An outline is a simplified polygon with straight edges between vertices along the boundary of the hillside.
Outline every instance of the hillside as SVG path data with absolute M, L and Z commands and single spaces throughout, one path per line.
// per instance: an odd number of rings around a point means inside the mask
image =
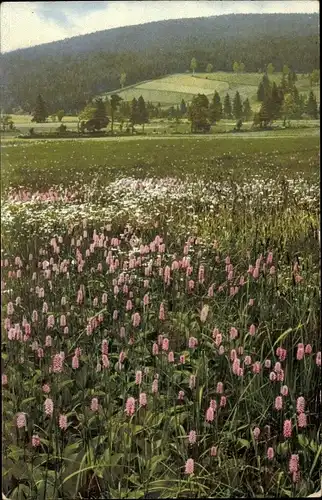
M 215 71 L 230 71 L 235 60 L 244 62 L 247 72 L 259 72 L 271 61 L 278 72 L 285 63 L 298 73 L 308 73 L 319 66 L 318 15 L 292 14 L 249 14 L 163 21 L 102 31 L 8 53 L 1 56 L 2 103 L 5 110 L 11 112 L 17 107 L 27 111 L 32 110 L 37 93 L 42 93 L 51 111 L 61 108 L 68 112 L 77 112 L 83 107 L 87 100 L 100 93 L 109 92 L 119 88 L 119 76 L 124 70 L 127 75 L 126 86 L 174 73 L 183 73 L 188 69 L 192 57 L 197 57 L 199 71 L 204 72 L 208 62 L 212 63 Z
M 200 93 L 204 94 L 211 98 L 216 90 L 223 99 L 227 92 L 232 99 L 237 91 L 240 93 L 242 100 L 248 98 L 254 110 L 260 105 L 257 101 L 257 92 L 258 86 L 262 78 L 262 74 L 258 73 L 248 73 L 236 74 L 232 72 L 215 72 L 213 73 L 201 73 L 193 75 L 189 74 L 176 74 L 153 80 L 138 83 L 137 85 L 127 87 L 123 89 L 120 88 L 115 91 L 127 102 L 142 95 L 145 101 L 149 101 L 156 105 L 159 103 L 163 106 L 179 105 L 183 98 L 186 102 L 192 101 L 192 97 Z M 298 75 L 298 79 L 296 83 L 299 92 L 307 95 L 311 89 L 309 79 L 306 75 Z M 275 73 L 270 76 L 270 80 L 279 83 L 282 77 L 282 73 Z M 313 90 L 319 102 L 319 86 L 314 86 Z M 102 97 L 110 95 L 113 91 L 109 93 L 102 93 Z

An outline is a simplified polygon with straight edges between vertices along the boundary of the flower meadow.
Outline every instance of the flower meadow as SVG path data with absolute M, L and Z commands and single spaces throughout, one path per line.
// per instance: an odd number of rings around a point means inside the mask
M 321 375 L 318 160 L 310 159 L 310 174 L 268 171 L 268 165 L 248 175 L 201 177 L 196 170 L 180 181 L 169 168 L 167 175 L 156 177 L 147 168 L 144 174 L 121 175 L 102 185 L 96 177 L 77 190 L 71 181 L 40 188 L 22 182 L 5 186 L 2 198 L 2 245 L 1 266 L 2 316 L 3 490 L 9 498 L 52 499 L 99 498 L 302 497 L 319 488 L 322 446 L 320 437 Z

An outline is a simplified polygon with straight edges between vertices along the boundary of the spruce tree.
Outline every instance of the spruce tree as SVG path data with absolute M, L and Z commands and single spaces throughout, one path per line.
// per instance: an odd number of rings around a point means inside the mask
M 224 100 L 224 114 L 225 118 L 229 119 L 232 118 L 232 108 L 230 98 L 228 93 L 227 93 Z
M 262 102 L 264 101 L 265 96 L 265 92 L 263 83 L 262 80 L 259 84 L 259 86 L 257 92 L 257 101 Z
M 221 102 L 220 97 L 217 91 L 215 91 L 210 109 L 210 119 L 214 124 L 222 118 L 222 106 Z
M 261 126 L 267 127 L 267 126 L 271 121 L 271 113 L 268 102 L 266 101 L 264 101 L 261 106 L 261 108 L 259 112 L 259 119 L 261 129 L 263 127 Z
M 249 100 L 247 97 L 243 104 L 243 118 L 247 121 L 251 118 L 252 114 L 252 111 Z
M 234 98 L 233 105 L 233 114 L 234 116 L 237 120 L 241 118 L 243 114 L 243 109 L 241 100 L 239 92 L 237 91 Z
M 308 115 L 314 119 L 317 119 L 318 117 L 318 110 L 317 101 L 313 91 L 310 91 L 308 101 L 306 107 L 306 111 Z
M 183 98 L 180 104 L 180 110 L 181 116 L 185 115 L 187 112 L 187 107 L 185 102 Z
M 139 123 L 139 119 L 138 102 L 136 98 L 133 98 L 132 102 L 131 102 L 130 121 L 131 122 L 132 134 L 133 134 L 134 129 L 134 125 L 138 124 Z
M 113 133 L 114 122 L 115 114 L 120 103 L 123 99 L 117 94 L 113 94 L 110 99 L 111 115 L 111 132 Z
M 148 118 L 148 114 L 143 96 L 141 95 L 139 98 L 137 103 L 138 107 L 138 119 L 139 119 L 138 123 L 142 125 L 143 131 L 144 133 L 144 125 L 149 121 Z
M 270 107 L 271 111 L 272 119 L 276 119 L 280 117 L 281 109 L 283 103 L 283 99 L 281 91 L 278 88 L 275 82 L 273 82 L 271 94 L 269 99 L 266 99 L 266 105 Z
M 107 112 L 105 104 L 102 99 L 97 99 L 95 103 L 95 111 L 93 117 L 93 119 L 97 120 L 99 125 L 101 125 L 100 128 L 102 128 L 106 127 L 109 121 L 107 116 Z
M 35 108 L 33 115 L 32 121 L 38 123 L 42 123 L 46 121 L 46 119 L 49 115 L 46 104 L 45 103 L 41 95 L 40 94 L 37 96 Z

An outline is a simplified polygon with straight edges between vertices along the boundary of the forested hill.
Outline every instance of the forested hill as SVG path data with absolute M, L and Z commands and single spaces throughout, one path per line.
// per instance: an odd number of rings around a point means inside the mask
M 5 110 L 9 112 L 19 107 L 27 111 L 33 107 L 37 94 L 41 93 L 52 111 L 63 108 L 67 112 L 75 112 L 81 109 L 87 100 L 101 92 L 114 90 L 120 87 L 119 79 L 122 72 L 126 73 L 126 85 L 176 72 L 185 72 L 189 67 L 192 56 L 198 60 L 198 70 L 204 71 L 208 63 L 213 64 L 213 70 L 231 71 L 234 61 L 244 62 L 246 71 L 260 71 L 271 61 L 278 72 L 286 64 L 295 71 L 307 73 L 319 67 L 319 14 L 249 14 L 163 21 L 102 31 L 26 49 L 17 50 L 1 56 L 2 103 Z

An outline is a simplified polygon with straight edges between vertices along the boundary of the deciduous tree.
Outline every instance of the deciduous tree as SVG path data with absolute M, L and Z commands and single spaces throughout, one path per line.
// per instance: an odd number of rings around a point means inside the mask
M 198 64 L 196 59 L 194 56 L 191 61 L 190 68 L 192 71 L 194 75 L 196 69 L 197 69 Z

